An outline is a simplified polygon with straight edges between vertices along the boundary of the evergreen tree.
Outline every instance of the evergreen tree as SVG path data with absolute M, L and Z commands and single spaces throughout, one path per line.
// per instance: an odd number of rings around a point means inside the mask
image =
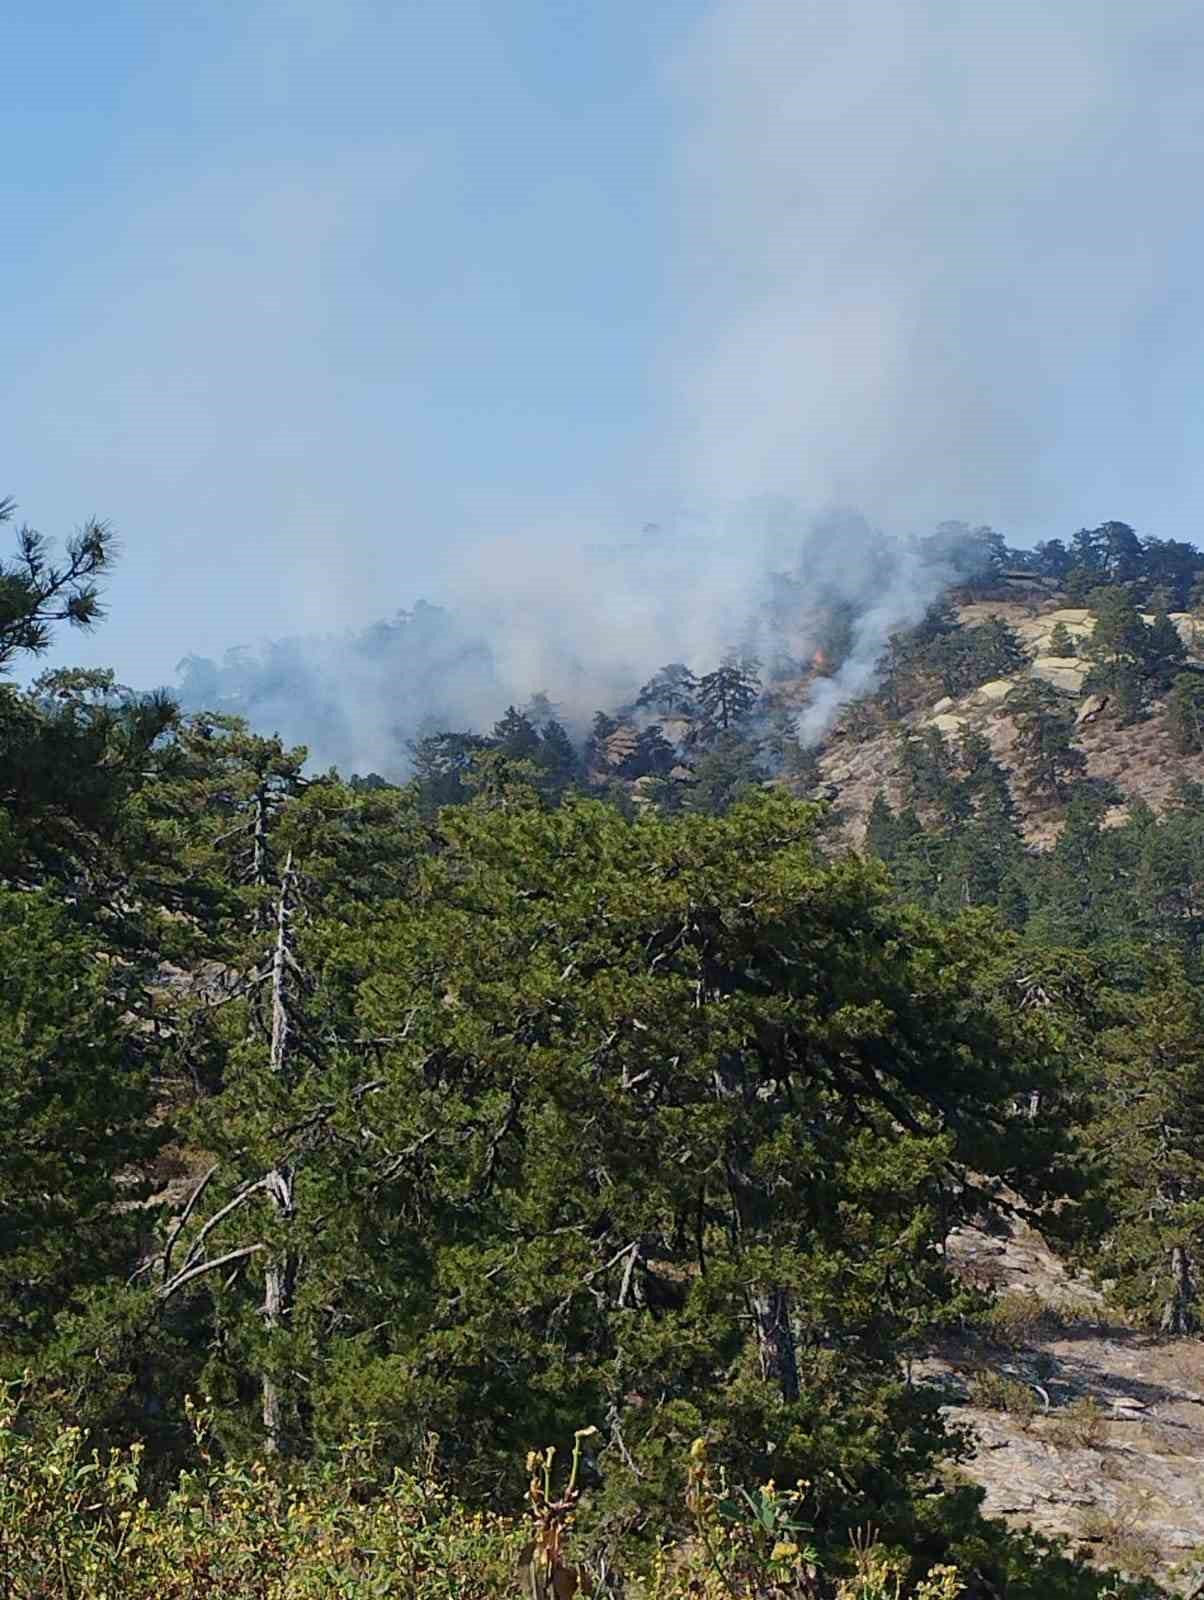
M 1016 634 L 1007 623 L 995 616 L 976 626 L 962 630 L 961 661 L 956 665 L 951 664 L 947 679 L 949 693 L 962 694 L 982 683 L 1010 676 L 1020 670 L 1027 663 L 1025 653 Z
M 799 744 L 797 729 L 797 715 L 784 707 L 778 707 L 769 716 L 767 732 L 762 747 L 774 770 L 792 777 L 800 776 L 804 767 L 803 752 Z
M 928 726 L 919 735 L 905 736 L 901 739 L 899 763 L 911 804 L 928 810 L 942 820 L 966 815 L 968 810 L 967 797 L 956 779 L 952 754 L 945 738 L 938 728 Z
M 17 556 L 8 562 L 0 561 L 0 671 L 4 671 L 18 654 L 43 654 L 49 646 L 56 623 L 87 629 L 93 626 L 102 614 L 98 583 L 112 567 L 115 537 L 107 524 L 92 519 L 67 542 L 65 560 L 55 564 L 46 538 L 26 525 L 17 530 Z M 16 502 L 0 498 L 0 524 L 11 521 Z
M 868 813 L 864 843 L 865 849 L 880 860 L 889 865 L 894 859 L 899 845 L 900 831 L 896 815 L 882 790 L 878 790 L 875 794 Z
M 521 1447 L 597 1416 L 608 1463 L 592 1514 L 625 1518 L 634 1497 L 670 1520 L 678 1491 L 671 1464 L 679 1446 L 705 1432 L 734 1474 L 775 1471 L 818 1484 L 817 1526 L 838 1544 L 867 1513 L 905 1528 L 911 1487 L 948 1448 L 932 1396 L 901 1383 L 898 1364 L 905 1343 L 958 1313 L 937 1243 L 958 1215 L 979 1203 L 964 1174 L 1000 1171 L 1033 1199 L 1055 1179 L 1057 1128 L 1011 1119 L 1003 1110 L 1045 1070 L 1020 1012 L 987 1012 L 969 976 L 984 960 L 979 924 L 948 935 L 893 905 L 876 871 L 849 860 L 824 868 L 805 843 L 811 812 L 768 795 L 726 817 L 625 822 L 602 807 L 571 801 L 555 812 L 445 813 L 442 848 L 422 866 L 420 886 L 339 957 L 361 976 L 360 1032 L 398 1040 L 379 1053 L 380 1090 L 362 1101 L 371 1149 L 401 1154 L 388 1197 L 361 1188 L 357 1211 L 392 1203 L 390 1315 L 382 1319 L 361 1267 L 346 1262 L 344 1288 L 325 1291 L 342 1314 L 347 1353 L 316 1369 L 309 1393 L 324 1427 L 386 1417 L 393 1450 L 404 1451 L 433 1431 L 463 1483 L 495 1485 Z M 386 1227 L 377 1209 L 349 1231 L 367 1240 Z
M 1054 657 L 1065 658 L 1070 658 L 1075 656 L 1077 652 L 1074 639 L 1064 622 L 1059 621 L 1054 628 L 1049 641 L 1048 653 Z
M 1097 1163 L 1101 1213 L 1092 1242 L 1092 1256 L 1120 1304 L 1166 1333 L 1184 1334 L 1200 1328 L 1199 1291 L 1204 1249 L 1204 1055 L 1204 999 L 1180 966 L 1168 961 L 1143 995 L 1116 997 L 1114 1013 L 1119 1018 L 1098 1040 L 1103 1074 L 1085 1144 Z
M 1189 958 L 1197 957 L 1204 932 L 1204 809 L 1198 796 L 1184 795 L 1181 789 L 1162 818 L 1156 818 L 1147 806 L 1133 804 L 1124 832 L 1134 831 L 1133 884 L 1136 914 L 1133 932 L 1152 944 L 1176 948 Z
M 1006 706 L 1014 721 L 1017 735 L 1016 745 L 1021 767 L 1031 792 L 1052 799 L 1063 798 L 1068 780 L 1085 767 L 1085 758 L 1074 742 L 1075 732 L 1073 716 L 1050 686 L 1038 678 L 1031 678 L 1011 692 Z
M 714 740 L 719 734 L 730 732 L 749 717 L 760 696 L 759 662 L 729 652 L 719 668 L 698 680 L 697 695 L 699 720 L 691 735 L 692 742 L 705 744 Z
M 1193 754 L 1204 750 L 1204 677 L 1195 673 L 1181 673 L 1175 677 L 1167 708 L 1167 722 L 1174 748 L 1181 754 Z
M 1114 585 L 1129 585 L 1138 582 L 1144 575 L 1144 555 L 1140 541 L 1132 528 L 1124 523 L 1114 521 L 1103 524 L 1096 532 L 1100 539 L 1104 567 L 1109 582 Z
M 530 723 L 538 727 L 553 722 L 558 722 L 561 714 L 561 708 L 552 701 L 545 691 L 539 691 L 533 695 L 523 708 L 522 713 Z
M 1094 664 L 1086 682 L 1090 690 L 1110 696 L 1121 724 L 1133 722 L 1141 715 L 1152 692 L 1167 685 L 1184 658 L 1184 648 L 1172 623 L 1163 615 L 1156 630 L 1145 623 L 1127 590 L 1116 587 L 1093 590 L 1089 600 L 1098 620 L 1084 652 Z
M 64 1310 L 81 1308 L 91 1293 L 111 1280 L 120 1281 L 136 1264 L 140 1222 L 127 1204 L 146 1194 L 146 1164 L 163 1140 L 152 1123 L 155 1041 L 130 1013 L 131 980 L 95 937 L 77 928 L 46 891 L 20 892 L 0 890 L 0 1111 L 6 1132 L 0 1143 L 0 1376 L 14 1377 L 41 1353 Z
M 1159 610 L 1148 630 L 1146 641 L 1146 668 L 1156 693 L 1164 693 L 1169 689 L 1186 661 L 1186 649 L 1178 631 L 1165 610 Z
M 541 729 L 536 764 L 546 776 L 542 790 L 554 801 L 575 784 L 579 771 L 577 753 L 565 728 L 559 721 L 550 720 Z
M 659 724 L 654 724 L 641 731 L 631 752 L 624 760 L 620 768 L 621 775 L 626 778 L 635 779 L 646 777 L 666 779 L 677 763 L 677 754 L 674 746 L 665 736 Z
M 442 806 L 465 803 L 471 792 L 466 782 L 475 759 L 484 751 L 490 748 L 490 741 L 480 735 L 448 731 L 430 734 L 409 744 L 415 790 L 423 813 L 432 817 Z
M 531 719 L 511 705 L 492 729 L 491 744 L 508 760 L 537 762 L 540 748 L 540 736 Z
M 72 902 L 79 920 L 105 920 L 115 927 L 114 906 L 128 896 L 124 890 L 141 854 L 151 849 L 132 804 L 162 766 L 162 742 L 177 721 L 174 704 L 161 695 L 136 695 L 117 686 L 110 671 L 59 671 L 43 675 L 28 692 L 0 684 L 0 874 L 15 883 L 72 888 Z
M 688 810 L 721 817 L 730 807 L 764 782 L 766 774 L 760 759 L 760 744 L 733 730 L 719 734 L 693 765 L 689 789 L 682 802 Z
M 635 703 L 638 708 L 650 710 L 662 717 L 692 718 L 697 712 L 696 699 L 698 684 L 690 670 L 682 663 L 672 663 L 660 669 L 641 689 Z
M 1059 582 L 1065 578 L 1070 569 L 1073 559 L 1064 542 L 1058 538 L 1039 542 L 1034 548 L 1034 569 L 1041 575 Z
M 600 710 L 594 716 L 589 737 L 586 743 L 584 760 L 587 771 L 599 768 L 604 769 L 610 765 L 607 750 L 608 741 L 619 728 L 619 722 L 607 713 Z

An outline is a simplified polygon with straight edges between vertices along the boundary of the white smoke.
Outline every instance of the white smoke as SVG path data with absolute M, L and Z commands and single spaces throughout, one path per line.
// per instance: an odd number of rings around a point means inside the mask
M 673 399 L 670 458 L 680 501 L 708 506 L 705 536 L 652 538 L 600 562 L 577 529 L 478 546 L 456 584 L 455 604 L 490 641 L 509 698 L 549 685 L 577 713 L 618 700 L 668 659 L 705 668 L 754 630 L 767 573 L 788 568 L 799 576 L 808 616 L 834 605 L 853 611 L 852 649 L 833 676 L 817 680 L 798 730 L 815 743 L 844 703 L 868 689 L 891 632 L 916 622 L 952 574 L 910 538 L 954 516 L 1030 534 L 1067 536 L 1078 524 L 1126 515 L 1146 484 L 1132 479 L 1131 458 L 1183 482 L 1178 423 L 1154 403 L 1172 326 L 1185 344 L 1200 344 L 1198 320 L 1176 305 L 1204 239 L 1190 196 L 1204 161 L 1198 86 L 1204 61 L 1204 12 L 1182 0 L 1136 7 L 1113 0 L 1018 0 L 1006 7 L 968 7 L 963 0 L 867 0 L 848 8 L 807 0 L 716 0 L 667 68 L 666 86 L 683 116 L 675 166 L 680 219 L 677 328 L 667 330 L 666 373 Z M 830 515 L 832 505 L 857 505 L 867 521 Z M 814 648 L 801 616 L 795 643 L 801 655 Z
M 575 719 L 622 700 L 670 659 L 705 670 L 755 628 L 767 573 L 792 569 L 802 581 L 801 654 L 810 615 L 833 603 L 854 611 L 852 656 L 817 688 L 802 733 L 817 738 L 846 698 L 867 688 L 889 632 L 919 617 L 945 574 L 912 554 L 907 538 L 953 516 L 998 527 L 1017 543 L 1118 517 L 1165 537 L 1196 533 L 1172 520 L 1204 495 L 1204 459 L 1183 419 L 1202 356 L 1196 289 L 1204 216 L 1192 201 L 1204 161 L 1204 11 L 1185 0 L 1020 0 L 976 7 L 959 0 L 714 0 L 665 64 L 662 82 L 673 148 L 648 152 L 673 170 L 665 204 L 678 226 L 662 278 L 663 347 L 649 374 L 666 416 L 625 483 L 593 488 L 594 504 L 533 520 L 525 478 L 459 460 L 458 435 L 441 455 L 413 425 L 425 406 L 415 352 L 435 344 L 446 371 L 467 388 L 479 358 L 396 288 L 412 244 L 461 190 L 436 150 L 386 127 L 342 150 L 339 114 L 410 59 L 406 18 L 361 0 L 260 0 L 251 34 L 295 106 L 333 107 L 317 141 L 136 196 L 110 231 L 104 313 L 48 342 L 42 369 L 11 384 L 23 457 L 44 437 L 88 470 L 87 496 L 125 531 L 148 597 L 172 585 L 195 609 L 198 649 L 252 632 L 322 635 L 261 651 L 259 715 L 359 768 L 392 762 L 399 728 L 489 723 L 508 704 L 545 689 Z M 454 612 L 445 640 L 406 677 L 334 629 L 410 604 L 422 592 Z M 146 678 L 181 636 L 178 610 L 150 604 L 122 642 L 120 593 L 96 647 L 127 679 Z M 259 102 L 255 50 L 230 49 L 202 88 L 222 113 Z M 552 335 L 534 313 L 500 344 L 505 362 L 546 358 Z M 645 506 L 664 534 L 621 538 L 613 506 Z M 868 538 L 824 513 L 853 504 L 889 539 Z M 507 279 L 483 229 L 473 283 Z M 542 278 L 532 278 L 502 307 L 537 306 Z M 536 188 L 539 174 L 515 166 L 515 191 Z M 570 356 L 555 372 L 588 386 Z M 491 541 L 482 527 L 523 530 Z

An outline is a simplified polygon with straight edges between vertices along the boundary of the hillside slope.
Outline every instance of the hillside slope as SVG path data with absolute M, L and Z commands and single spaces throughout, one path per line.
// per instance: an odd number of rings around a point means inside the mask
M 1058 804 L 1029 795 L 1018 771 L 1015 722 L 1007 698 L 1029 678 L 1045 681 L 1075 713 L 1077 743 L 1087 760 L 1083 776 L 1115 785 L 1123 797 L 1106 819 L 1114 823 L 1123 819 L 1131 802 L 1141 800 L 1160 811 L 1179 780 L 1204 782 L 1204 753 L 1186 754 L 1174 749 L 1167 723 L 1165 698 L 1154 698 L 1142 720 L 1122 726 L 1103 696 L 1089 694 L 1085 685 L 1090 664 L 1080 656 L 1060 657 L 1050 653 L 1054 630 L 1061 623 L 1077 645 L 1091 637 L 1097 618 L 1088 608 L 1065 606 L 1058 597 L 1029 600 L 974 601 L 957 607 L 957 622 L 969 628 L 994 617 L 1011 627 L 1028 659 L 1021 670 L 982 684 L 958 698 L 938 694 L 894 725 L 858 738 L 848 711 L 830 732 L 818 756 L 821 784 L 836 797 L 842 831 L 849 843 L 861 844 L 872 799 L 880 789 L 895 806 L 905 802 L 900 763 L 900 739 L 934 727 L 953 743 L 972 730 L 984 735 L 1008 776 L 1023 832 L 1030 843 L 1041 847 L 1055 839 L 1063 812 Z M 1187 665 L 1204 671 L 1204 622 L 1189 613 L 1172 613 L 1171 618 L 1187 652 Z

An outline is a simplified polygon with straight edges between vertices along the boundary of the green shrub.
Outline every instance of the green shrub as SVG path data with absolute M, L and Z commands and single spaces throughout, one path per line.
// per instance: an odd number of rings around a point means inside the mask
M 1022 1348 L 1055 1331 L 1061 1322 L 1058 1314 L 1033 1291 L 1009 1291 L 999 1295 L 991 1304 L 981 1322 L 982 1330 L 995 1342 L 1013 1348 Z
M 1082 1397 L 1051 1415 L 1044 1429 L 1044 1436 L 1057 1447 L 1070 1448 L 1100 1448 L 1107 1440 L 1106 1416 L 1103 1409 L 1094 1397 Z
M 1030 1420 L 1035 1414 L 1038 1402 L 1032 1388 L 1022 1381 L 991 1369 L 983 1369 L 975 1375 L 970 1388 L 970 1403 L 979 1408 L 1005 1412 L 1023 1422 Z

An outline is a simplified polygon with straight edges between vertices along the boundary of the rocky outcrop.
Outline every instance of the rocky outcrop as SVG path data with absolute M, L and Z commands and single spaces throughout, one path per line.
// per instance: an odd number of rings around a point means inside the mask
M 1156 1578 L 1176 1594 L 1192 1595 L 1204 1574 L 1204 1478 L 1198 1468 L 1204 1453 L 1204 1347 L 1194 1339 L 1168 1339 L 1134 1331 L 1111 1320 L 1098 1290 L 1068 1273 L 1034 1230 L 1017 1221 L 996 1233 L 965 1227 L 949 1237 L 948 1256 L 957 1271 L 975 1283 L 990 1286 L 1019 1312 L 1008 1337 L 993 1340 L 978 1334 L 955 1339 L 920 1365 L 920 1371 L 947 1394 L 946 1415 L 971 1429 L 976 1448 L 965 1474 L 984 1488 L 986 1513 L 1067 1541 L 1089 1562 Z M 984 1407 L 983 1396 L 1016 1396 L 1010 1409 Z

